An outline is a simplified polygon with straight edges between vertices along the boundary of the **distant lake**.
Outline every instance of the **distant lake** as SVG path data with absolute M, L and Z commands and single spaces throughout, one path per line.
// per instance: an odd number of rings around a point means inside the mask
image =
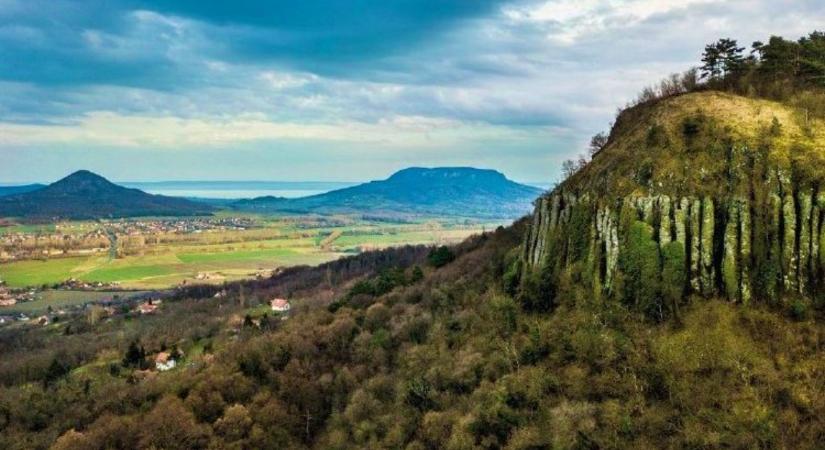
M 218 181 L 167 181 L 165 182 L 122 182 L 116 183 L 126 187 L 139 189 L 152 194 L 180 197 L 191 197 L 221 199 L 229 199 L 252 198 L 264 196 L 271 196 L 291 198 L 310 196 L 356 185 L 354 182 L 323 182 L 317 181 L 295 182 Z

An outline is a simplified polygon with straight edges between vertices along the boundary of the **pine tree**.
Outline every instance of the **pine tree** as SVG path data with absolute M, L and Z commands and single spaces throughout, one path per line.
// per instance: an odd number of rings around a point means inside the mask
M 703 65 L 701 68 L 702 74 L 702 78 L 713 80 L 723 79 L 730 75 L 740 73 L 745 66 L 744 47 L 739 47 L 736 40 L 728 38 L 723 38 L 712 44 L 708 44 L 705 48 L 702 59 Z
M 725 76 L 734 75 L 740 73 L 744 66 L 743 47 L 738 47 L 737 41 L 729 38 L 719 39 L 716 45 L 717 45 L 721 58 L 722 68 Z
M 122 363 L 124 367 L 139 367 L 141 363 L 145 357 L 145 352 L 142 347 L 138 346 L 137 341 L 132 341 L 129 346 L 123 359 Z
M 722 73 L 721 58 L 720 52 L 716 44 L 708 44 L 705 48 L 702 59 L 703 64 L 700 69 L 702 74 L 702 78 L 714 80 L 720 77 Z

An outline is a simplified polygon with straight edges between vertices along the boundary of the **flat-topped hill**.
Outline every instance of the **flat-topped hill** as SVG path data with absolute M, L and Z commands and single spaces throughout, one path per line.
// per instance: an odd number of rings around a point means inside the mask
M 385 180 L 375 181 L 318 195 L 295 199 L 266 197 L 238 202 L 235 206 L 240 209 L 258 211 L 279 211 L 325 213 L 372 213 L 482 217 L 489 218 L 516 218 L 530 212 L 533 200 L 541 194 L 541 189 L 513 182 L 497 171 L 463 167 L 425 168 L 414 167 L 398 171 Z

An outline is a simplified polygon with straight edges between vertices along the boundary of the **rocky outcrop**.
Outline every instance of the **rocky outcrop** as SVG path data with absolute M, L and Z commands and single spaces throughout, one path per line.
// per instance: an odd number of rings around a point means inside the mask
M 787 188 L 791 184 L 779 183 L 762 202 L 753 195 L 733 195 L 722 198 L 660 195 L 640 195 L 606 201 L 559 189 L 541 198 L 537 203 L 524 248 L 525 271 L 540 270 L 547 265 L 566 266 L 583 257 L 591 277 L 605 293 L 610 293 L 620 272 L 618 261 L 624 248 L 624 234 L 635 220 L 650 224 L 661 255 L 665 246 L 675 242 L 684 253 L 685 293 L 706 296 L 722 296 L 737 302 L 748 303 L 753 299 L 776 300 L 790 294 L 812 294 L 821 289 L 819 277 L 825 267 L 825 195 L 811 186 Z M 589 242 L 584 255 L 574 247 L 581 234 L 586 234 Z

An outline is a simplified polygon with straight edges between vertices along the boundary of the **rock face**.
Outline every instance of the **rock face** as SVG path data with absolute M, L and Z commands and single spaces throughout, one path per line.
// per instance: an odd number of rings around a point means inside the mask
M 772 205 L 761 205 L 748 198 L 672 197 L 667 195 L 631 196 L 607 203 L 593 200 L 592 196 L 558 190 L 538 200 L 524 247 L 524 259 L 526 270 L 536 270 L 550 263 L 571 264 L 577 260 L 590 260 L 591 275 L 607 294 L 612 291 L 618 268 L 617 262 L 624 246 L 623 237 L 629 225 L 638 220 L 653 226 L 655 240 L 660 251 L 671 242 L 676 242 L 685 254 L 686 292 L 706 296 L 723 296 L 733 301 L 748 303 L 754 296 L 764 299 L 776 299 L 783 294 L 816 294 L 820 289 L 820 279 L 825 267 L 825 229 L 822 225 L 825 213 L 825 194 L 815 193 L 810 187 L 795 189 L 783 195 L 778 191 L 770 197 Z M 754 238 L 767 237 L 759 256 L 753 254 Z M 752 215 L 753 210 L 766 207 L 767 214 Z M 591 243 L 578 249 L 575 242 L 583 240 Z M 771 289 L 755 289 L 754 280 Z M 777 237 L 778 245 L 770 245 L 772 237 Z M 759 230 L 759 236 L 754 236 L 754 226 Z
M 625 111 L 618 118 L 606 147 L 584 168 L 537 201 L 520 260 L 522 293 L 550 292 L 550 297 L 565 278 L 593 284 L 594 292 L 635 304 L 654 296 L 654 309 L 688 296 L 723 297 L 735 302 L 778 301 L 792 297 L 825 298 L 825 138 L 825 121 L 800 121 L 799 115 L 785 105 L 714 93 L 702 93 L 683 96 Z

